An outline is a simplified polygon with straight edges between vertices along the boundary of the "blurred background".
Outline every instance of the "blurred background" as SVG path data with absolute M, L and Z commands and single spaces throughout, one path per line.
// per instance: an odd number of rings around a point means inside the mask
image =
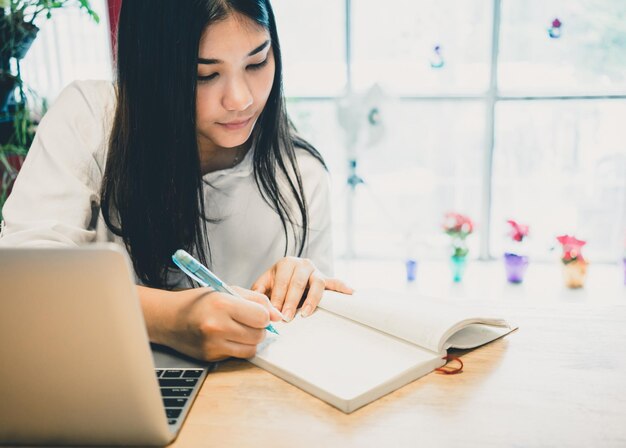
M 474 231 L 467 239 L 470 257 L 484 259 L 500 258 L 510 242 L 508 219 L 530 226 L 525 251 L 535 260 L 557 260 L 561 253 L 555 236 L 568 234 L 587 241 L 585 257 L 595 263 L 616 263 L 626 257 L 626 2 L 621 0 L 390 0 L 273 0 L 283 52 L 288 111 L 300 133 L 318 148 L 326 160 L 332 177 L 335 250 L 337 258 L 442 260 L 449 256 L 450 239 L 442 230 L 445 212 L 456 212 L 473 219 Z M 40 24 L 39 34 L 19 67 L 25 83 L 45 105 L 53 102 L 62 88 L 75 79 L 112 79 L 111 33 L 120 1 L 90 0 L 100 22 L 91 21 L 83 8 L 60 8 Z

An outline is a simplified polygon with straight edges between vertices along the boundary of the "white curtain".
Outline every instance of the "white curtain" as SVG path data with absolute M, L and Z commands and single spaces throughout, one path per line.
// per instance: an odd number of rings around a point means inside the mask
M 63 88 L 74 80 L 83 79 L 112 79 L 112 56 L 106 0 L 91 0 L 92 9 L 100 16 L 100 23 L 96 24 L 85 11 L 75 7 L 70 7 L 54 10 L 50 20 L 38 19 L 37 25 L 41 28 L 38 35 L 26 56 L 21 62 L 22 77 L 28 88 L 33 90 L 38 97 L 46 99 L 51 104 Z

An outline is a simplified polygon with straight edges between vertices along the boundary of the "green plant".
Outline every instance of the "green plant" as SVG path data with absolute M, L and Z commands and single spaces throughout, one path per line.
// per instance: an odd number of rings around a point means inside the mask
M 39 119 L 33 117 L 33 109 L 40 109 L 41 115 L 46 111 L 45 101 L 41 101 L 42 107 L 36 108 L 31 104 L 37 99 L 37 95 L 31 91 L 26 94 L 27 89 L 22 80 L 19 61 L 26 55 L 39 30 L 34 21 L 43 16 L 46 20 L 51 18 L 53 10 L 68 7 L 78 7 L 84 10 L 94 22 L 99 23 L 99 17 L 91 7 L 89 0 L 0 0 L 0 219 L 2 219 L 2 208 L 33 139 Z M 15 59 L 15 65 L 10 63 L 11 59 Z
M 0 220 L 2 220 L 2 209 L 18 173 L 18 167 L 26 155 L 27 151 L 24 147 L 18 146 L 7 145 L 0 147 L 0 163 L 2 175 L 0 179 Z
M 43 116 L 47 109 L 47 102 L 43 99 L 38 99 L 33 91 L 29 91 L 30 101 L 31 104 L 37 103 L 37 113 L 27 106 L 27 102 L 20 103 L 14 113 L 13 117 L 13 121 L 9 123 L 9 127 L 11 134 L 2 145 L 0 143 L 0 220 L 2 220 L 2 208 L 10 192 L 18 173 L 22 163 L 33 141 L 39 121 L 39 117 Z
M 88 13 L 96 23 L 99 23 L 99 17 L 92 9 L 88 0 L 0 0 L 0 7 L 9 11 L 9 15 L 14 17 L 14 22 L 21 21 L 27 23 L 34 24 L 35 19 L 45 11 L 47 20 L 51 18 L 53 10 L 73 5 L 77 5 Z
M 96 12 L 92 9 L 88 0 L 0 0 L 0 41 L 2 45 L 0 49 L 0 69 L 8 70 L 8 58 L 13 57 L 18 60 L 24 57 L 35 38 L 39 30 L 34 22 L 44 12 L 46 19 L 51 19 L 53 10 L 70 6 L 77 6 L 85 10 L 92 19 L 98 24 L 99 18 Z

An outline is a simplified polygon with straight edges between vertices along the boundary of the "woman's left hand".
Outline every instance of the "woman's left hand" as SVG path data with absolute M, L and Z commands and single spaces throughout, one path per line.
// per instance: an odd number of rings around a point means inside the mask
M 342 282 L 341 280 L 327 277 L 319 271 L 311 260 L 297 257 L 284 257 L 259 277 L 252 285 L 251 289 L 266 295 L 270 298 L 272 305 L 281 311 L 287 321 L 292 320 L 306 289 L 308 288 L 307 296 L 302 308 L 301 315 L 306 318 L 314 311 L 322 297 L 323 291 L 327 289 L 352 295 L 353 290 Z

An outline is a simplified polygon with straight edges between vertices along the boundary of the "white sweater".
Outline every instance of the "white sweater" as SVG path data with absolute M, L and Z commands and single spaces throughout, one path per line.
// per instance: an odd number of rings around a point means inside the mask
M 4 221 L 0 235 L 0 246 L 45 246 L 80 245 L 94 242 L 111 241 L 125 247 L 120 238 L 112 234 L 106 226 L 99 210 L 99 192 L 104 172 L 108 142 L 116 101 L 113 83 L 105 81 L 79 81 L 67 86 L 40 123 L 35 139 L 3 210 Z M 233 168 L 208 173 L 203 179 L 213 186 L 204 185 L 204 194 L 210 218 L 222 218 L 218 224 L 206 224 L 212 260 L 211 269 L 227 283 L 249 288 L 255 279 L 284 255 L 285 237 L 279 217 L 262 198 L 252 174 L 252 150 Z M 302 256 L 311 259 L 324 274 L 332 275 L 332 254 L 329 181 L 327 172 L 319 162 L 304 150 L 296 149 L 297 159 L 302 178 L 310 219 L 308 243 Z M 291 236 L 287 255 L 297 255 Z M 173 282 L 181 276 L 174 272 Z

